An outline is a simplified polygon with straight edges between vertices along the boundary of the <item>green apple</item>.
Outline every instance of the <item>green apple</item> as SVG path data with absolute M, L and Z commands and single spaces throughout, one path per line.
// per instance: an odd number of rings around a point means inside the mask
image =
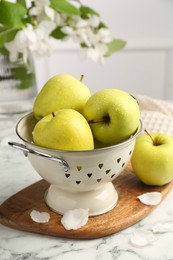
M 41 146 L 46 148 L 62 150 L 90 150 L 94 149 L 94 145 L 93 136 L 89 125 L 87 121 L 83 116 L 83 115 L 76 111 L 72 109 L 63 109 L 48 115 L 38 121 L 34 128 L 33 135 L 33 140 L 36 145 Z
M 72 76 L 68 74 L 59 74 L 49 79 L 43 87 L 37 96 L 34 103 L 33 109 L 34 115 L 38 120 L 47 115 L 60 109 L 64 109 L 68 108 L 77 110 L 78 112 L 82 111 L 85 104 L 89 97 L 91 96 L 89 88 L 84 84 L 83 85 L 82 80 L 78 80 Z
M 128 93 L 124 91 L 116 89 L 105 89 L 97 92 L 89 98 L 87 102 L 84 107 L 83 114 L 89 123 L 93 133 L 94 138 L 100 142 L 107 145 L 116 144 L 124 141 L 134 134 L 137 129 L 139 125 L 140 116 L 140 112 L 138 104 L 135 98 L 134 98 Z
M 144 183 L 148 185 L 154 185 L 161 186 L 165 184 L 170 182 L 173 178 L 173 137 L 166 134 L 160 133 L 145 133 L 137 137 L 135 147 L 132 156 L 131 161 L 132 167 L 136 176 Z
M 95 139 L 94 140 L 94 149 L 106 148 L 104 147 L 108 146 L 104 144 Z

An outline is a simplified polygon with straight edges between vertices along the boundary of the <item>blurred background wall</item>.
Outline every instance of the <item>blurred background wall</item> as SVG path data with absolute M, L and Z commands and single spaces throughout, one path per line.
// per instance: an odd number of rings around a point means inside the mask
M 88 85 L 92 93 L 104 88 L 118 88 L 129 92 L 135 94 L 147 95 L 155 98 L 164 99 L 169 99 L 173 100 L 173 0 L 96 0 L 81 0 L 81 2 L 94 8 L 101 14 L 103 20 L 109 27 L 114 38 L 120 38 L 127 41 L 127 46 L 121 51 L 106 59 L 103 65 L 95 63 L 89 59 L 81 61 L 78 55 L 79 48 L 73 43 L 66 42 L 53 44 L 55 48 L 54 52 L 49 58 L 36 60 L 36 65 L 38 89 L 40 89 L 47 80 L 53 75 L 61 73 L 69 73 L 80 79 L 80 74 L 85 74 L 84 83 Z

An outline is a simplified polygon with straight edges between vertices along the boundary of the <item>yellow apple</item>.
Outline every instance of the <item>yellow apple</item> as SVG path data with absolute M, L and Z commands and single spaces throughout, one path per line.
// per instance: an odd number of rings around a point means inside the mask
M 34 103 L 33 109 L 34 115 L 38 120 L 47 115 L 60 109 L 66 109 L 68 108 L 78 110 L 76 111 L 81 112 L 86 102 L 91 95 L 89 90 L 88 87 L 79 80 L 68 74 L 59 74 L 49 79 L 43 87 L 37 96 Z
M 128 93 L 124 91 L 117 89 L 105 89 L 97 92 L 89 98 L 84 107 L 83 114 L 89 123 L 93 133 L 94 139 L 98 140 L 97 141 L 107 145 L 116 144 L 124 141 L 134 134 L 137 129 L 138 129 L 140 120 L 140 112 L 138 104 L 135 98 L 134 98 Z
M 33 140 L 36 145 L 41 146 L 46 148 L 62 150 L 90 150 L 94 149 L 94 145 L 93 136 L 89 125 L 86 119 L 78 112 L 72 109 L 63 109 L 48 115 L 38 121 L 34 128 L 33 135 Z
M 160 133 L 145 133 L 137 137 L 135 147 L 132 156 L 131 161 L 132 167 L 136 176 L 143 182 L 148 185 L 154 185 L 161 186 L 165 184 L 170 182 L 173 178 L 173 137 L 166 134 Z

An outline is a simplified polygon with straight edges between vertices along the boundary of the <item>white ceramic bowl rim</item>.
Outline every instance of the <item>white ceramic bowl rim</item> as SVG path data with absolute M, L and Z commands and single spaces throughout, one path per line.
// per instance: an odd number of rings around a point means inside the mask
M 91 153 L 97 151 L 101 151 L 109 149 L 114 149 L 116 147 L 120 147 L 126 145 L 128 145 L 129 142 L 131 142 L 141 133 L 142 129 L 142 122 L 143 121 L 139 120 L 139 126 L 134 135 L 133 135 L 128 139 L 120 143 L 114 145 L 108 146 L 101 148 L 99 148 L 91 150 L 65 150 L 51 149 L 39 146 L 38 146 L 22 137 L 19 131 L 19 126 L 24 119 L 28 118 L 28 117 L 33 115 L 33 112 L 30 112 L 22 117 L 18 122 L 16 126 L 16 132 L 19 138 L 25 142 L 33 147 L 38 148 L 40 148 L 46 151 L 53 151 L 57 152 L 58 151 L 62 153 L 82 153 L 80 152 Z

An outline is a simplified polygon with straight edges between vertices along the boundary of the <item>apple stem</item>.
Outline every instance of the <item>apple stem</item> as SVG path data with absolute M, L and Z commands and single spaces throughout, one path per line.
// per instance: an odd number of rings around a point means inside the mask
M 90 119 L 89 124 L 100 123 L 109 123 L 110 122 L 110 118 L 107 116 L 104 117 L 100 119 L 91 120 Z
M 52 111 L 52 116 L 55 117 L 55 113 L 53 112 Z
M 80 80 L 82 83 L 84 76 L 84 75 L 81 75 Z
M 157 144 L 149 132 L 145 129 L 144 132 L 145 130 L 146 134 L 148 134 L 151 139 L 153 143 L 153 145 L 157 145 Z

